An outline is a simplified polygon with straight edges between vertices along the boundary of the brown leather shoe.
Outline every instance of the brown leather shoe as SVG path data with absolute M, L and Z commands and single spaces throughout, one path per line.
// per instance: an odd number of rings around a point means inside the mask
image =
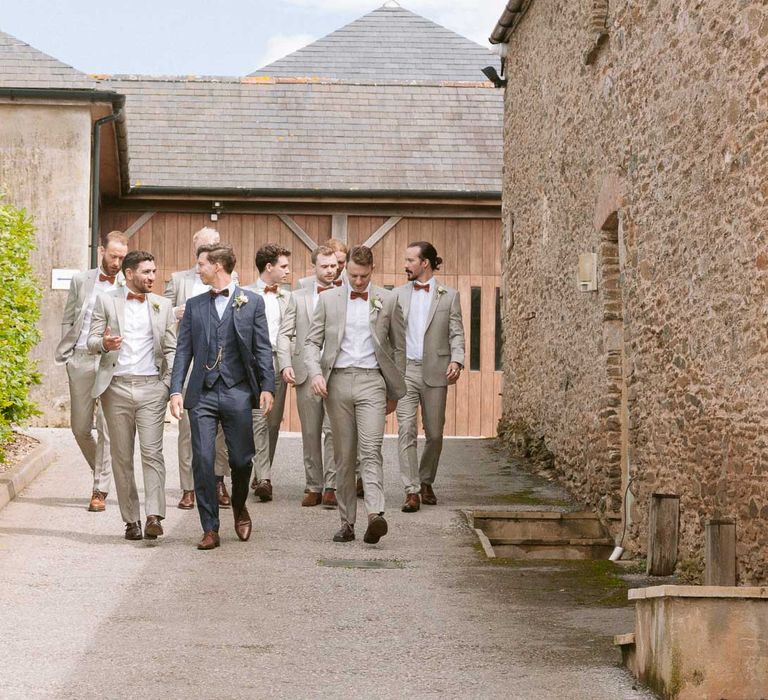
M 247 508 L 244 505 L 239 512 L 234 512 L 235 522 L 235 531 L 238 537 L 242 541 L 247 541 L 251 535 L 252 529 L 252 522 Z
M 330 509 L 335 509 L 338 505 L 334 489 L 326 489 L 322 497 L 322 504 L 323 508 Z
M 401 509 L 404 513 L 411 513 L 416 512 L 420 510 L 420 499 L 419 494 L 415 493 L 407 493 L 406 496 L 405 502 Z
M 192 490 L 183 490 L 182 498 L 177 505 L 178 508 L 186 510 L 193 509 L 195 504 L 195 492 Z
M 318 492 L 307 492 L 304 497 L 301 503 L 301 507 L 312 507 L 316 506 L 320 504 L 323 498 L 322 494 Z
M 381 538 L 388 533 L 388 524 L 382 515 L 376 514 L 369 516 L 368 527 L 364 535 L 363 540 L 365 543 L 372 544 L 378 543 Z
M 89 504 L 88 511 L 93 512 L 101 512 L 105 511 L 105 500 L 107 496 L 107 493 L 98 490 L 94 490 Z
M 160 517 L 156 515 L 149 515 L 148 514 L 144 531 L 144 535 L 145 539 L 155 539 L 159 536 L 164 535 Z
M 223 480 L 217 482 L 217 492 L 219 507 L 222 508 L 231 508 L 231 500 L 225 484 Z
M 426 505 L 437 505 L 437 500 L 431 485 L 423 482 L 421 484 L 421 490 L 420 494 L 421 498 L 421 502 Z
M 334 534 L 333 539 L 334 542 L 347 542 L 355 540 L 354 526 L 346 522 L 343 522 L 341 528 Z
M 197 546 L 198 550 L 211 550 L 220 546 L 220 540 L 218 532 L 214 531 L 206 531 Z
M 126 540 L 142 540 L 141 522 L 134 522 L 132 523 L 126 523 L 125 526 L 125 536 L 124 534 Z
M 273 496 L 271 481 L 262 479 L 257 482 L 253 492 L 259 498 L 261 502 L 267 502 L 272 500 Z
M 358 477 L 356 483 L 356 489 L 357 497 L 360 498 L 364 498 L 364 489 L 363 482 L 361 477 Z

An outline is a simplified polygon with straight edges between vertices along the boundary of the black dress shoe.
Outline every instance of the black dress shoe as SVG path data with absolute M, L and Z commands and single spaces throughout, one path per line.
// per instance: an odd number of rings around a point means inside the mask
M 386 521 L 382 515 L 375 515 L 369 519 L 369 523 L 363 539 L 365 543 L 372 544 L 376 544 L 388 531 L 388 526 Z
M 141 523 L 139 522 L 134 522 L 132 523 L 126 523 L 125 528 L 125 540 L 143 540 L 142 534 Z
M 337 531 L 333 537 L 333 542 L 347 542 L 355 540 L 354 527 L 348 523 L 343 523 L 341 528 Z

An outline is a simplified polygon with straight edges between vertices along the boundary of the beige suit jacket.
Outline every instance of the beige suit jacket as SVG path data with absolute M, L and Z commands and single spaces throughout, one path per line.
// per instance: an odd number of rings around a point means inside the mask
M 61 338 L 55 350 L 55 361 L 60 364 L 65 363 L 73 353 L 81 333 L 87 305 L 100 271 L 97 268 L 77 273 L 72 278 L 62 320 Z M 124 283 L 124 276 L 120 271 L 116 278 L 118 287 Z
M 302 385 L 308 378 L 308 374 L 305 359 L 305 341 L 310 328 L 314 313 L 313 306 L 313 287 L 302 287 L 294 292 L 282 318 L 277 345 L 277 356 L 280 373 L 287 367 L 293 367 L 296 386 Z M 323 294 L 332 293 L 330 289 Z
M 441 285 L 437 279 L 432 278 L 437 286 L 434 292 L 427 319 L 424 340 L 422 366 L 424 383 L 428 386 L 444 386 L 448 384 L 446 373 L 449 362 L 455 362 L 464 367 L 465 340 L 459 292 L 452 288 Z M 406 328 L 413 291 L 413 283 L 409 282 L 393 290 L 398 297 L 404 316 Z
M 105 328 L 110 327 L 112 335 L 120 335 L 124 326 L 124 313 L 126 301 L 124 289 L 121 288 L 98 297 L 95 305 L 87 343 L 90 354 L 100 354 L 101 356 L 92 395 L 97 398 L 104 392 L 111 382 L 117 362 L 119 351 L 105 352 L 102 344 Z M 176 321 L 170 300 L 149 292 L 145 301 L 149 309 L 154 339 L 154 360 L 161 380 L 169 387 L 176 347 Z
M 396 296 L 393 292 L 371 285 L 369 303 L 371 310 L 369 317 L 376 358 L 387 387 L 387 398 L 395 401 L 405 395 L 407 390 L 404 377 L 406 361 L 405 350 L 405 329 L 402 312 Z M 346 313 L 350 289 L 346 285 L 321 294 L 304 345 L 306 366 L 309 379 L 321 374 L 327 381 L 337 359 L 346 327 Z M 374 308 L 375 300 L 382 304 L 380 309 Z
M 183 271 L 174 272 L 166 285 L 164 292 L 164 296 L 171 300 L 173 307 L 177 307 L 185 304 L 192 294 L 194 287 L 196 276 L 196 267 Z M 239 284 L 237 273 L 233 270 L 232 280 L 236 286 Z

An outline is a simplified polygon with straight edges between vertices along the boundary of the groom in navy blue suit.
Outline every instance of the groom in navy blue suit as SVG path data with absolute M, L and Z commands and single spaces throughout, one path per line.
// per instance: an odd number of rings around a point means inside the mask
M 172 375 L 170 405 L 172 415 L 179 420 L 184 409 L 189 410 L 193 454 L 192 465 L 196 497 L 203 533 L 198 549 L 209 550 L 219 546 L 219 511 L 214 468 L 218 423 L 222 425 L 228 451 L 232 480 L 232 506 L 237 536 L 244 541 L 250 537 L 252 525 L 246 506 L 254 447 L 252 425 L 252 409 L 260 407 L 266 415 L 272 408 L 275 386 L 272 352 L 263 298 L 237 286 L 230 279 L 237 259 L 231 246 L 218 243 L 198 247 L 197 269 L 202 282 L 210 286 L 209 293 L 189 298 L 179 327 L 176 354 Z M 184 400 L 181 391 L 191 363 L 192 369 Z

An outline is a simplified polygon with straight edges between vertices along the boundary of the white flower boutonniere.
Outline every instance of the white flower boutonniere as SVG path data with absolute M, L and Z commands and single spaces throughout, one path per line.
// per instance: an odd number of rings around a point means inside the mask
M 381 298 L 378 296 L 372 296 L 370 300 L 371 314 L 375 314 L 376 313 L 383 308 L 383 304 Z
M 236 296 L 234 300 L 233 305 L 236 309 L 238 309 L 249 301 L 247 296 L 242 292 Z
M 439 296 L 441 296 L 447 293 L 447 289 L 441 285 L 437 287 L 437 292 Z
M 277 298 L 280 299 L 284 298 L 286 296 L 284 291 L 282 288 L 278 288 L 278 290 L 276 294 Z
M 119 287 L 123 287 L 125 286 L 125 282 L 124 278 L 118 278 L 116 281 L 116 285 Z
M 152 306 L 153 310 L 157 313 L 159 313 L 160 309 L 160 306 L 158 302 L 152 302 Z

